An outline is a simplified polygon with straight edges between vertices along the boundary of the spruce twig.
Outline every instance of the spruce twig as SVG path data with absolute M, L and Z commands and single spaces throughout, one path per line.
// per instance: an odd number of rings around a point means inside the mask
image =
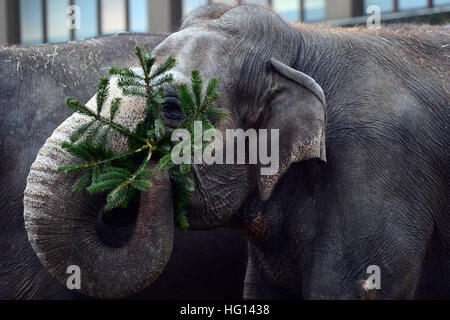
M 98 113 L 100 112 L 95 113 L 90 110 L 87 106 L 82 103 L 77 99 L 73 98 L 67 98 L 66 105 L 75 112 L 78 112 L 92 117 L 96 120 L 108 126 L 126 136 L 135 138 L 147 144 L 147 141 L 141 137 L 135 134 L 123 126 L 113 121 L 103 117 Z
M 137 192 L 145 192 L 150 189 L 153 172 L 146 168 L 155 152 L 160 156 L 157 168 L 161 170 L 168 170 L 174 184 L 174 205 L 177 221 L 182 230 L 186 230 L 190 227 L 186 217 L 186 207 L 193 198 L 194 190 L 194 181 L 189 164 L 173 165 L 171 158 L 171 152 L 174 145 L 168 140 L 164 122 L 161 116 L 161 110 L 165 100 L 164 85 L 173 82 L 173 76 L 166 73 L 177 64 L 175 58 L 170 55 L 152 74 L 152 68 L 156 60 L 155 54 L 136 48 L 135 53 L 138 59 L 142 75 L 128 68 L 111 67 L 109 71 L 111 75 L 118 77 L 118 85 L 125 96 L 138 96 L 146 99 L 147 120 L 138 124 L 134 132 L 115 121 L 122 102 L 121 98 L 112 99 L 108 118 L 100 114 L 109 95 L 109 81 L 106 77 L 100 80 L 97 93 L 97 111 L 93 111 L 77 99 L 68 97 L 65 104 L 73 111 L 89 116 L 92 120 L 78 127 L 70 136 L 70 141 L 62 142 L 62 148 L 78 158 L 85 160 L 85 163 L 67 165 L 59 168 L 59 172 L 66 173 L 83 171 L 82 177 L 73 185 L 73 191 L 79 191 L 85 188 L 92 194 L 107 193 L 106 211 L 121 207 L 125 208 Z M 178 128 L 187 128 L 193 136 L 192 127 L 194 121 L 202 121 L 207 128 L 214 128 L 208 118 L 219 119 L 228 116 L 228 111 L 215 107 L 215 102 L 219 97 L 217 90 L 218 78 L 211 79 L 206 90 L 206 95 L 202 97 L 203 80 L 198 70 L 191 70 L 191 91 L 187 84 L 179 84 L 179 100 L 186 119 Z M 108 136 L 110 132 L 128 137 L 129 149 L 124 152 L 116 154 L 109 145 Z M 88 186 L 90 180 L 92 185 Z

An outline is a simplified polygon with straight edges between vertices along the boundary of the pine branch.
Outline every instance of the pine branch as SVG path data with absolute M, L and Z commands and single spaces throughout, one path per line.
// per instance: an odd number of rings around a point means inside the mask
M 145 145 L 140 148 L 136 150 L 131 150 L 115 155 L 103 160 L 94 161 L 82 164 L 78 164 L 72 165 L 62 166 L 58 168 L 58 172 L 65 173 L 67 173 L 75 171 L 79 171 L 85 169 L 91 168 L 97 166 L 105 165 L 120 159 L 127 158 L 133 155 L 138 154 L 148 149 L 150 147 L 147 145 Z M 73 154 L 70 150 L 69 152 Z
M 143 80 L 144 80 L 144 78 L 137 74 L 132 70 L 129 68 L 121 68 L 113 66 L 109 70 L 110 75 L 121 76 L 121 77 L 138 79 Z
M 95 120 L 92 120 L 80 126 L 74 131 L 70 134 L 69 138 L 72 143 L 78 141 L 87 131 L 95 122 Z
M 187 84 L 183 83 L 178 86 L 178 96 L 180 105 L 182 109 L 182 110 L 186 116 L 186 118 L 189 118 L 193 113 L 195 109 L 195 103 L 189 90 Z
M 201 105 L 202 88 L 203 84 L 201 76 L 199 70 L 192 70 L 192 89 L 195 100 L 195 103 L 197 107 Z
M 175 58 L 171 55 L 161 64 L 151 76 L 150 79 L 153 79 L 161 75 L 174 67 L 176 64 L 177 63 Z
M 90 170 L 83 174 L 83 175 L 74 185 L 72 189 L 74 190 L 72 191 L 80 191 L 87 186 L 91 177 L 92 173 Z
M 230 114 L 231 113 L 227 110 L 222 108 L 218 108 L 212 107 L 212 108 L 208 110 L 208 116 L 214 119 L 222 119 L 228 117 Z
M 119 97 L 111 100 L 109 119 L 100 115 L 109 94 L 109 80 L 105 78 L 100 79 L 97 94 L 97 109 L 95 113 L 75 98 L 68 98 L 66 104 L 73 111 L 89 116 L 92 120 L 79 126 L 70 136 L 70 142 L 62 142 L 62 149 L 87 162 L 79 164 L 72 164 L 58 168 L 59 172 L 65 173 L 83 171 L 82 175 L 74 185 L 73 190 L 79 191 L 85 188 L 92 194 L 107 193 L 107 202 L 105 207 L 107 211 L 120 207 L 125 208 L 137 192 L 147 192 L 151 187 L 150 179 L 154 176 L 154 171 L 147 168 L 154 152 L 160 157 L 157 167 L 160 171 L 167 170 L 174 183 L 174 204 L 176 219 L 182 231 L 190 228 L 186 216 L 186 207 L 194 196 L 194 179 L 189 164 L 174 166 L 170 155 L 174 145 L 166 131 L 165 124 L 161 117 L 161 108 L 165 100 L 165 92 L 163 86 L 173 81 L 173 75 L 166 73 L 177 64 L 175 58 L 171 55 L 152 72 L 156 57 L 152 52 L 143 51 L 137 46 L 135 52 L 143 74 L 139 74 L 128 68 L 111 67 L 108 73 L 118 77 L 117 84 L 124 95 L 143 97 L 146 101 L 147 113 L 147 121 L 138 123 L 134 133 L 115 121 L 122 101 Z M 187 128 L 192 134 L 194 121 L 202 121 L 205 130 L 215 128 L 208 118 L 220 119 L 229 115 L 228 111 L 215 107 L 215 102 L 219 97 L 218 88 L 218 79 L 214 78 L 209 82 L 204 98 L 202 95 L 203 83 L 199 70 L 191 70 L 191 91 L 186 84 L 179 84 L 179 101 L 187 120 L 180 127 Z M 128 150 L 118 154 L 114 153 L 109 145 L 108 137 L 110 133 L 116 136 L 121 135 L 128 138 Z M 91 185 L 87 187 L 91 180 Z
M 127 136 L 131 136 L 136 139 L 140 140 L 144 143 L 148 142 L 144 139 L 136 135 L 128 129 L 119 124 L 112 121 L 97 114 L 93 112 L 86 106 L 77 99 L 73 98 L 67 98 L 66 103 L 67 106 L 76 112 L 78 112 L 92 117 L 96 120 L 102 123 Z
M 111 103 L 110 112 L 110 120 L 113 121 L 114 121 L 116 115 L 120 107 L 120 106 L 122 99 L 118 97 L 114 99 L 113 99 Z
M 99 83 L 97 94 L 97 115 L 100 115 L 100 113 L 102 110 L 103 105 L 109 93 L 109 79 L 107 78 L 102 78 Z

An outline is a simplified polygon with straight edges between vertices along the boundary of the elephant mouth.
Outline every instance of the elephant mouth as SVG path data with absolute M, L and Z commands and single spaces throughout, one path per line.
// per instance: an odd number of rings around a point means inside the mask
M 178 90 L 176 85 L 169 85 L 165 87 L 165 101 L 162 107 L 161 114 L 166 126 L 169 130 L 173 130 L 178 128 L 186 119 L 186 117 L 183 112 L 179 103 Z

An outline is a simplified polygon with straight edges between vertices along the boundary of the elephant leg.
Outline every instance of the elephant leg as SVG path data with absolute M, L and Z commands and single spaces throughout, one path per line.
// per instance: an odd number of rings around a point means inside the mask
M 243 300 L 294 300 L 299 298 L 297 297 L 286 290 L 272 283 L 272 280 L 265 274 L 264 270 L 268 268 L 264 260 L 264 254 L 249 242 L 248 245 L 249 249 L 249 253 L 246 273 L 244 287 L 244 293 Z
M 257 300 L 257 291 L 256 272 L 257 272 L 255 268 L 254 263 L 250 256 L 249 255 L 248 259 L 245 278 L 244 283 L 243 299 L 246 300 Z
M 312 262 L 306 273 L 303 283 L 304 298 L 311 299 L 414 299 L 417 291 L 423 271 L 423 267 L 427 252 L 431 242 L 433 233 L 433 224 L 427 212 L 419 212 L 408 204 L 397 202 L 392 202 L 388 205 L 376 206 L 358 206 L 358 211 L 344 213 L 340 210 L 338 219 L 336 213 L 332 212 L 322 231 L 311 247 Z M 351 217 L 352 224 L 341 217 Z M 375 218 L 369 219 L 370 215 Z

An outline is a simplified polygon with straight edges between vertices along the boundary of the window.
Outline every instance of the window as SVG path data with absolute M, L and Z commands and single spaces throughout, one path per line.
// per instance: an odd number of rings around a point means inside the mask
M 398 6 L 399 10 L 409 10 L 423 8 L 427 7 L 427 0 L 398 0 Z
M 47 0 L 46 7 L 47 30 L 46 30 L 48 42 L 59 42 L 68 41 L 70 38 L 70 32 L 67 26 L 67 15 L 66 11 L 69 4 L 69 1 L 55 0 Z
M 89 38 L 102 34 L 112 34 L 123 31 L 140 32 L 148 32 L 149 0 L 18 0 L 19 17 L 17 29 L 20 29 L 20 38 L 22 44 L 39 44 L 45 42 L 59 42 Z M 210 0 L 182 0 L 194 7 L 208 3 Z M 70 10 L 71 5 L 75 6 Z
M 148 28 L 148 21 L 147 15 L 148 17 L 147 6 L 147 0 L 129 0 L 129 25 L 130 31 L 135 32 L 147 32 Z
M 304 15 L 303 20 L 308 22 L 313 21 L 317 21 L 324 20 L 325 18 L 325 0 L 305 0 L 303 1 L 304 7 L 304 11 L 303 9 Z
M 92 37 L 98 34 L 98 28 L 97 1 L 89 0 L 74 0 L 74 5 L 80 6 L 80 29 L 74 29 L 74 35 L 75 39 L 83 39 L 87 38 Z
M 144 32 L 153 31 L 148 29 L 149 6 L 150 0 L 18 0 L 19 20 L 16 27 L 20 31 L 20 35 L 14 35 L 24 44 L 37 44 L 45 42 L 60 42 L 72 39 L 83 39 L 95 36 L 99 34 L 113 34 L 121 31 Z M 256 3 L 268 6 L 272 6 L 273 10 L 286 19 L 293 21 L 318 22 L 326 19 L 326 6 L 328 1 L 338 1 L 336 0 L 206 0 L 183 0 L 173 2 L 181 4 L 183 8 L 174 8 L 177 15 L 181 9 L 183 16 L 200 6 L 217 2 L 233 4 L 240 3 Z M 450 0 L 363 0 L 353 1 L 347 0 L 347 5 L 361 1 L 363 8 L 363 13 L 367 14 L 366 9 L 373 4 L 380 7 L 382 12 L 407 11 L 428 8 L 430 4 L 434 7 L 450 6 Z M 76 15 L 80 13 L 75 29 L 71 30 L 68 24 L 71 14 Z M 79 7 L 79 12 L 75 10 L 71 12 L 67 11 L 70 3 Z M 166 17 L 171 20 L 174 17 Z M 358 10 L 362 9 L 357 5 Z
M 119 32 L 127 30 L 126 21 L 126 6 L 124 0 L 101 0 L 101 30 L 102 34 L 110 34 Z
M 238 3 L 240 1 L 236 0 L 212 0 L 209 2 L 216 3 L 220 3 L 231 4 L 233 5 Z
M 450 0 L 434 0 L 434 6 L 437 6 L 450 5 Z
M 394 9 L 394 4 L 393 0 L 365 0 L 364 3 L 364 14 L 368 13 L 366 11 L 369 6 L 374 5 L 380 7 L 381 11 L 382 12 L 392 12 Z
M 269 0 L 247 0 L 244 2 L 248 3 L 252 3 L 264 5 L 269 5 Z
M 182 5 L 182 11 L 183 16 L 185 16 L 192 11 L 197 8 L 203 5 L 207 4 L 208 1 L 206 0 L 183 0 Z
M 298 0 L 272 0 L 272 5 L 274 10 L 286 19 L 289 20 L 295 21 L 299 21 L 300 19 L 299 14 L 300 16 L 300 1 Z
M 20 35 L 21 43 L 26 44 L 37 44 L 42 43 L 44 39 L 43 32 L 43 17 L 41 4 L 41 0 L 20 0 L 19 6 L 20 22 Z

